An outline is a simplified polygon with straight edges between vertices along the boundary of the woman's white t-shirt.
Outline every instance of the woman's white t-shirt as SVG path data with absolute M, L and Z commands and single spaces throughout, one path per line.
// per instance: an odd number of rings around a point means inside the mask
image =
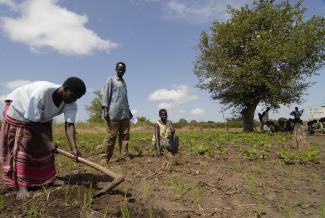
M 75 102 L 68 104 L 66 104 L 63 102 L 57 107 L 54 103 L 52 95 L 60 86 L 60 85 L 52 83 L 45 81 L 37 81 L 24 86 L 18 88 L 14 90 L 9 94 L 5 100 L 11 100 L 12 102 L 8 110 L 7 115 L 15 119 L 28 122 L 28 121 L 45 123 L 51 120 L 56 116 L 64 113 L 65 121 L 70 123 L 74 123 L 76 118 L 77 110 L 77 105 Z

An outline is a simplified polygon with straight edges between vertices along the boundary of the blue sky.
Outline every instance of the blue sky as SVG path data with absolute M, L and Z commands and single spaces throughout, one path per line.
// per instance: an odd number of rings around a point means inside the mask
M 92 92 L 101 88 L 108 76 L 115 74 L 115 62 L 124 61 L 127 66 L 127 71 L 124 77 L 127 83 L 131 109 L 138 116 L 144 116 L 152 120 L 156 120 L 159 107 L 167 107 L 170 119 L 176 121 L 182 118 L 190 120 L 209 121 L 222 121 L 221 105 L 210 99 L 208 92 L 195 88 L 198 81 L 193 72 L 193 67 L 197 53 L 195 47 L 199 41 L 200 34 L 203 30 L 208 31 L 211 23 L 214 19 L 222 21 L 229 18 L 225 11 L 227 4 L 237 7 L 246 4 L 251 4 L 250 0 L 130 0 L 0 0 L 0 67 L 1 71 L 0 94 L 0 100 L 14 88 L 35 80 L 45 80 L 61 84 L 68 76 L 79 76 L 86 82 L 88 93 L 78 101 L 79 109 L 77 120 L 86 120 L 88 115 L 84 108 L 90 103 L 94 96 Z M 318 76 L 312 79 L 317 83 L 309 88 L 304 103 L 300 106 L 306 109 L 323 105 L 325 101 L 322 85 L 325 81 L 325 70 L 321 69 Z M 316 15 L 325 16 L 325 0 L 305 0 L 304 5 L 307 9 L 306 18 Z M 291 105 L 290 108 L 282 108 L 278 111 L 270 114 L 271 118 L 289 117 L 288 113 L 297 105 Z M 231 110 L 225 112 L 225 118 L 231 117 Z M 308 120 L 308 113 L 305 113 L 303 118 Z M 256 113 L 261 111 L 259 106 Z

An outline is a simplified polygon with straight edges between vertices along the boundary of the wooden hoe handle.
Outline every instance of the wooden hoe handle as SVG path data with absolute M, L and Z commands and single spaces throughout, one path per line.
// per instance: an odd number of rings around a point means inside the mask
M 88 160 L 81 157 L 78 157 L 78 161 L 103 173 L 107 175 L 112 178 L 113 178 L 113 181 L 106 186 L 101 190 L 98 192 L 93 196 L 94 198 L 103 194 L 109 190 L 113 188 L 124 181 L 124 176 L 120 174 L 117 174 L 98 164 Z M 58 148 L 57 150 L 58 152 L 59 153 L 71 159 L 75 160 L 75 159 L 74 155 L 64 150 Z

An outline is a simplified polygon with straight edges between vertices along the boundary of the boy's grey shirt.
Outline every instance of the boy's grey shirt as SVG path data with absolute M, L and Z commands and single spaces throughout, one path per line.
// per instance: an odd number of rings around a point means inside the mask
M 117 121 L 125 119 L 130 119 L 129 106 L 127 94 L 127 89 L 125 81 L 124 81 L 122 77 L 121 79 L 115 75 L 115 76 L 108 77 L 107 81 L 102 89 L 102 97 L 101 101 L 102 107 L 108 107 L 109 109 L 109 114 L 110 120 L 115 121 Z

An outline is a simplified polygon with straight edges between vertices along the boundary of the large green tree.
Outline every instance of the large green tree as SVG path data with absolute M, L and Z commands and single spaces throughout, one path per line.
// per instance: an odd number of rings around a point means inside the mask
M 305 10 L 302 6 L 302 0 L 293 6 L 287 1 L 283 1 L 277 4 L 270 0 L 255 0 L 251 7 L 247 6 L 238 9 L 228 8 L 231 18 L 224 22 L 216 21 L 212 23 L 210 32 L 202 32 L 198 48 L 199 52 L 195 65 L 195 73 L 199 79 L 198 87 L 209 91 L 212 98 L 219 101 L 223 104 L 233 107 L 234 111 L 242 114 L 244 131 L 253 131 L 253 122 L 256 106 L 260 103 L 271 107 L 275 109 L 279 108 L 280 104 L 287 105 L 294 103 L 301 103 L 303 95 L 311 84 L 310 79 L 324 64 L 325 57 L 324 48 L 325 42 L 324 17 L 315 16 L 306 21 L 304 16 Z
M 89 106 L 86 106 L 86 111 L 88 112 L 89 116 L 88 122 L 103 122 L 103 119 L 101 117 L 101 111 L 102 113 L 101 104 L 101 94 L 100 90 L 98 90 L 94 92 L 95 96 L 93 100 L 91 102 Z

